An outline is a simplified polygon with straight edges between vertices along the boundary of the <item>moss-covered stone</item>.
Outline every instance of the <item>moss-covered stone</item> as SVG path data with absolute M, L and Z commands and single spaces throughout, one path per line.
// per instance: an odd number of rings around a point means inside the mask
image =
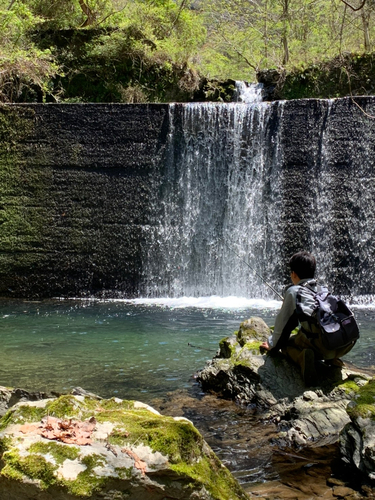
M 58 488 L 78 498 L 86 498 L 106 491 L 107 485 L 115 480 L 122 488 L 143 487 L 144 481 L 153 483 L 155 488 L 161 487 L 158 482 L 159 477 L 164 489 L 166 483 L 185 491 L 183 498 L 189 499 L 194 492 L 207 491 L 208 498 L 222 500 L 246 499 L 246 495 L 237 482 L 220 462 L 189 420 L 162 416 L 146 405 L 136 402 L 116 399 L 102 400 L 80 396 L 65 395 L 55 400 L 46 400 L 33 405 L 19 404 L 12 408 L 1 421 L 0 447 L 1 453 L 0 489 L 2 485 L 2 478 L 19 483 L 26 483 L 31 481 L 41 489 Z M 59 441 L 43 438 L 36 429 L 35 423 L 47 416 L 59 418 L 68 424 L 70 420 L 84 421 L 95 418 L 96 428 L 92 435 L 92 445 L 67 444 Z
M 29 453 L 35 453 L 43 455 L 49 454 L 52 455 L 57 464 L 62 464 L 66 460 L 74 460 L 78 458 L 79 454 L 79 448 L 75 446 L 66 446 L 60 443 L 53 441 L 48 442 L 43 442 L 39 441 L 39 442 L 32 444 L 29 449 Z
M 347 410 L 349 416 L 353 419 L 360 417 L 363 418 L 369 418 L 375 422 L 375 379 L 372 379 L 365 385 L 357 390 L 354 400 L 348 405 Z M 352 387 L 352 384 L 349 385 Z
M 0 421 L 0 431 L 2 431 L 11 424 L 22 424 L 26 422 L 39 422 L 46 414 L 45 409 L 37 406 L 32 406 L 28 404 L 21 404 L 16 408 L 11 408 L 4 416 Z
M 222 339 L 219 343 L 219 357 L 224 358 L 230 358 L 235 354 L 236 350 L 237 340 L 236 342 L 236 337 L 232 336 L 230 337 L 226 337 Z
M 260 341 L 260 343 L 266 341 L 270 333 L 270 329 L 263 319 L 256 317 L 252 317 L 241 323 L 237 336 L 239 344 L 243 347 L 246 343 L 250 343 Z
M 0 261 L 1 271 L 6 277 L 2 284 L 4 288 L 15 286 L 20 277 L 26 270 L 30 270 L 40 258 L 39 252 L 42 246 L 42 239 L 45 228 L 50 223 L 49 210 L 44 201 L 50 185 L 51 174 L 49 169 L 39 165 L 39 150 L 32 142 L 28 148 L 19 146 L 25 144 L 32 136 L 35 126 L 35 111 L 28 107 L 15 107 L 0 105 Z M 32 166 L 27 162 L 32 147 Z

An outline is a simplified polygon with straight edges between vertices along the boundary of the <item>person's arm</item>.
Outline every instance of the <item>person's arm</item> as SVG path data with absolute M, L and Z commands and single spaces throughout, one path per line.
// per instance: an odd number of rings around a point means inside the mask
M 295 302 L 296 298 L 295 287 L 291 287 L 287 289 L 282 306 L 275 320 L 275 324 L 273 332 L 268 341 L 262 344 L 262 347 L 268 350 L 273 350 L 277 351 L 285 345 L 293 329 L 298 326 L 298 318 L 296 312 L 296 306 Z

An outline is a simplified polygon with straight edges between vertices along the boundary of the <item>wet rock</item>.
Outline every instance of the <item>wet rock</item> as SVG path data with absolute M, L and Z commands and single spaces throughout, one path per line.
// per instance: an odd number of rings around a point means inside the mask
M 344 462 L 350 465 L 356 470 L 364 474 L 364 476 L 373 481 L 375 480 L 375 381 L 373 378 L 368 384 L 360 388 L 356 394 L 354 399 L 348 405 L 347 410 L 350 417 L 350 421 L 345 427 L 340 436 L 340 449 Z
M 266 323 L 260 318 L 256 317 L 252 317 L 248 319 L 241 323 L 239 330 L 237 334 L 237 340 L 242 348 L 246 343 L 251 342 L 257 341 L 263 342 L 265 338 L 269 337 L 270 330 Z
M 30 392 L 23 389 L 17 388 L 8 388 L 0 385 L 0 418 L 8 411 L 8 409 L 19 402 L 32 401 L 36 401 L 47 398 L 47 394 L 43 392 Z
M 346 407 L 361 387 L 366 388 L 371 376 L 353 367 L 336 368 L 330 367 L 321 362 L 317 366 L 321 381 L 319 387 L 306 389 L 297 367 L 292 364 L 281 354 L 271 356 L 260 351 L 260 343 L 268 338 L 270 331 L 261 318 L 251 318 L 241 324 L 239 332 L 228 338 L 221 341 L 219 354 L 207 363 L 206 367 L 198 374 L 197 378 L 203 389 L 234 400 L 243 405 L 255 407 L 263 413 L 263 419 L 277 423 L 279 432 L 278 437 L 273 441 L 280 446 L 297 448 L 329 445 L 338 441 L 340 433 L 350 420 Z
M 279 69 L 267 69 L 258 71 L 257 76 L 257 81 L 263 84 L 264 100 L 270 101 L 280 98 L 279 94 L 285 81 L 285 70 Z
M 12 407 L 0 421 L 0 447 L 1 451 L 0 472 L 0 491 L 6 500 L 53 500 L 102 499 L 113 500 L 126 497 L 130 500 L 152 499 L 205 500 L 228 498 L 235 500 L 248 498 L 238 483 L 221 463 L 191 422 L 187 419 L 162 416 L 156 410 L 142 403 L 117 399 L 106 400 L 80 395 L 66 395 L 56 398 L 18 403 Z

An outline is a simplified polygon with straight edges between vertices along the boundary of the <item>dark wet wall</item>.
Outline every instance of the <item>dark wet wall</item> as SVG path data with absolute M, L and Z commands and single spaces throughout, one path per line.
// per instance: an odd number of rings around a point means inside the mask
M 338 292 L 347 295 L 375 294 L 375 278 L 372 264 L 375 259 L 375 174 L 375 98 L 367 97 L 355 99 L 283 101 L 257 105 L 231 104 L 126 105 L 90 104 L 5 105 L 0 108 L 0 295 L 20 297 L 87 296 L 228 295 L 274 297 L 233 252 L 231 248 L 280 290 L 288 278 L 286 262 L 294 251 L 307 248 L 318 256 L 318 275 Z
M 161 105 L 58 105 L 6 106 L 0 107 L 0 177 L 0 294 L 4 296 L 31 297 L 72 296 L 103 293 L 107 290 L 119 290 L 130 296 L 137 296 L 142 278 L 142 247 L 144 227 L 154 223 L 151 209 L 155 204 L 168 124 L 167 106 Z

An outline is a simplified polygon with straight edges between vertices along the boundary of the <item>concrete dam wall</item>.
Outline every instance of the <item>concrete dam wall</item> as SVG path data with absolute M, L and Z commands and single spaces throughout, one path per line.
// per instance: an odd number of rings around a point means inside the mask
M 294 251 L 307 248 L 318 257 L 318 277 L 339 293 L 359 298 L 374 295 L 374 225 L 375 97 L 354 99 L 308 100 L 262 103 L 146 105 L 92 104 L 4 105 L 0 107 L 0 295 L 4 297 L 105 297 L 233 295 L 255 297 L 273 297 L 271 293 L 246 264 L 255 269 L 280 291 L 288 277 L 287 260 Z

